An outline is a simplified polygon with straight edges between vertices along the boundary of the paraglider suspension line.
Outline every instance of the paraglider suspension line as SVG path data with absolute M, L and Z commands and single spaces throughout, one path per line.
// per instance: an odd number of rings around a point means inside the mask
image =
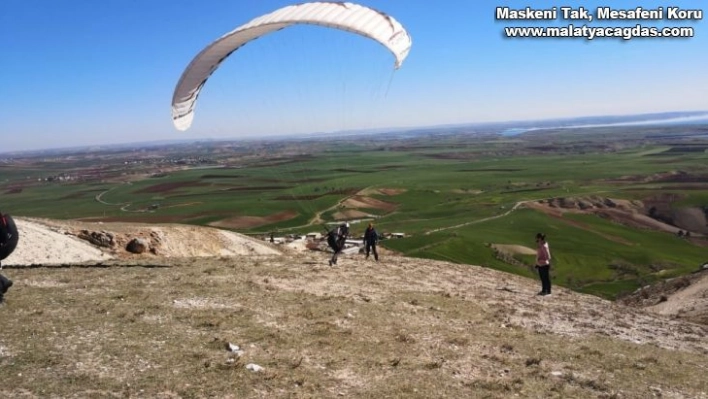
M 390 75 L 386 90 L 384 96 L 384 98 L 387 98 L 389 90 L 391 86 L 392 82 L 395 72 L 395 70 L 393 70 Z

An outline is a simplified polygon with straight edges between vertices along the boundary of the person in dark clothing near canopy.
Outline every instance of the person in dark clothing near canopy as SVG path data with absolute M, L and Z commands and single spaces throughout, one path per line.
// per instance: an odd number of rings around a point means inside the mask
M 349 224 L 348 222 L 341 225 L 336 229 L 329 232 L 327 240 L 329 245 L 333 250 L 333 255 L 329 262 L 330 266 L 338 264 L 337 263 L 338 256 L 344 248 L 344 245 L 349 233 Z
M 0 212 L 0 261 L 1 261 L 8 257 L 15 249 L 17 245 L 19 237 L 18 231 L 13 218 L 9 215 Z M 4 296 L 9 289 L 14 284 L 11 280 L 0 274 L 0 303 L 4 301 Z M 0 263 L 0 270 L 2 267 Z
M 369 258 L 370 252 L 373 252 L 374 257 L 377 262 L 379 258 L 376 247 L 378 240 L 378 234 L 373 225 L 374 224 L 370 222 L 364 234 L 363 244 L 365 244 L 366 258 L 367 259 Z

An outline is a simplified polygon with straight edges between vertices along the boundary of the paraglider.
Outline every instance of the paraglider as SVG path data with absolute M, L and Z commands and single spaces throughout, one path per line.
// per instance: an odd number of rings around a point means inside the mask
M 227 57 L 249 42 L 260 37 L 296 24 L 309 24 L 347 31 L 377 41 L 389 50 L 395 58 L 394 68 L 398 70 L 410 51 L 412 41 L 408 33 L 399 22 L 390 16 L 368 7 L 346 2 L 312 2 L 288 6 L 258 17 L 226 34 L 207 46 L 192 60 L 183 73 L 174 91 L 172 102 L 172 115 L 174 126 L 181 131 L 188 130 L 193 121 L 195 104 L 201 90 L 207 80 Z

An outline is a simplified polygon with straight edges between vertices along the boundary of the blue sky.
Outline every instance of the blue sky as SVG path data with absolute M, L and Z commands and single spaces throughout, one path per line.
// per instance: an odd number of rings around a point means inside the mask
M 549 1 L 509 2 L 474 1 L 374 0 L 358 2 L 384 11 L 403 23 L 413 38 L 413 49 L 401 69 L 393 73 L 393 58 L 381 45 L 358 36 L 321 27 L 292 27 L 250 43 L 232 55 L 210 78 L 200 96 L 191 130 L 179 132 L 172 127 L 170 106 L 173 90 L 184 68 L 201 49 L 221 35 L 262 14 L 293 3 L 275 0 L 60 0 L 3 0 L 0 4 L 0 116 L 4 151 L 186 138 L 236 138 L 257 135 L 334 131 L 350 129 L 450 124 L 612 114 L 708 110 L 708 24 L 705 20 L 689 22 L 658 22 L 663 25 L 695 27 L 695 37 L 688 39 L 519 39 L 503 38 L 503 27 L 565 25 L 568 21 L 542 22 L 519 21 L 502 23 L 494 20 L 496 5 L 543 8 L 568 4 Z M 608 4 L 615 8 L 670 6 L 701 8 L 703 1 L 618 1 L 568 1 L 590 9 Z M 608 22 L 593 21 L 590 27 L 609 26 Z

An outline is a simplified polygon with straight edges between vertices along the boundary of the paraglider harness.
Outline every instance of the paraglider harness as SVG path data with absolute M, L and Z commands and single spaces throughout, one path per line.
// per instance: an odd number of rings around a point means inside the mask
M 0 211 L 0 261 L 8 257 L 15 249 L 19 238 L 18 232 L 14 221 L 11 216 Z
M 0 212 L 0 261 L 1 261 L 8 257 L 15 249 L 19 238 L 19 235 L 14 221 L 11 216 Z M 3 296 L 13 284 L 13 282 L 0 274 L 0 303 L 3 300 Z M 0 263 L 0 270 L 2 267 Z
M 338 252 L 339 248 L 337 241 L 337 233 L 335 228 L 334 230 L 328 231 L 327 234 L 327 242 L 329 246 L 333 251 Z
M 349 233 L 348 229 L 345 225 L 341 225 L 336 228 L 327 231 L 327 242 L 330 248 L 336 253 L 343 249 L 345 241 Z

